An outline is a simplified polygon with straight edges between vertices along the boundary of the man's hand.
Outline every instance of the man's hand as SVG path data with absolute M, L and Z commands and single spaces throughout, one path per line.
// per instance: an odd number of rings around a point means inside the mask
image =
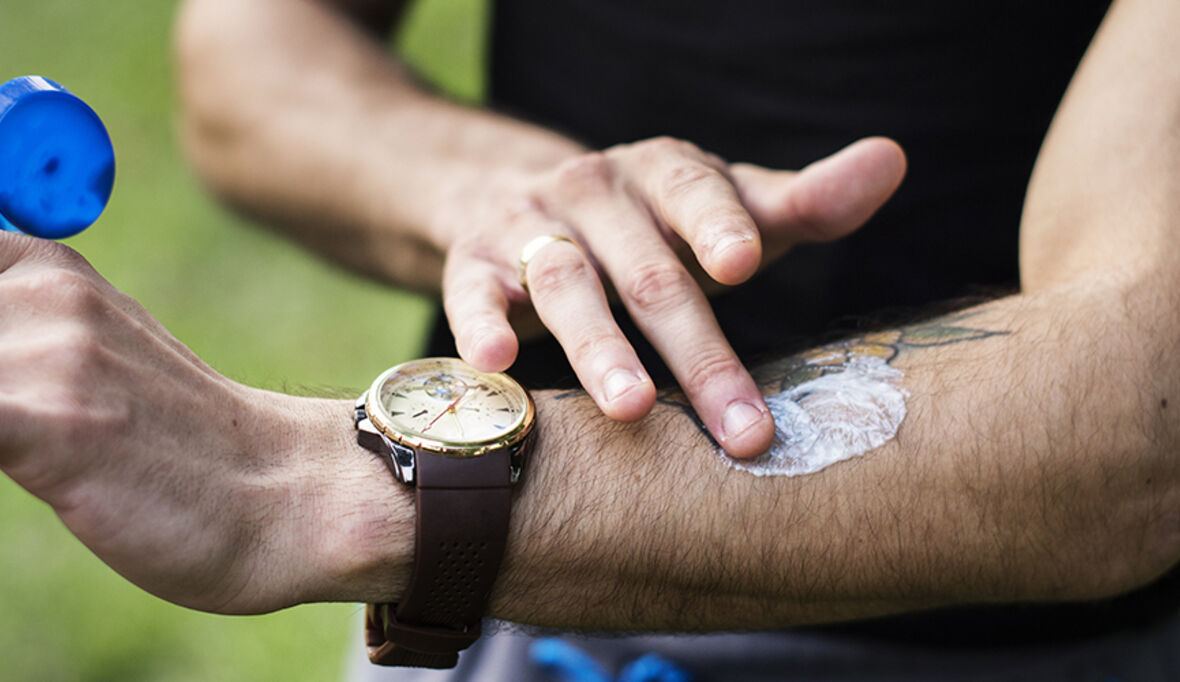
M 513 363 L 519 346 L 509 319 L 531 306 L 564 348 L 580 381 L 607 417 L 629 422 L 647 415 L 655 402 L 655 387 L 612 316 L 603 280 L 610 283 L 634 320 L 666 362 L 712 435 L 732 455 L 746 457 L 762 453 L 773 436 L 773 422 L 752 379 L 729 345 L 711 312 L 702 286 L 740 284 L 799 242 L 837 240 L 863 224 L 897 188 L 905 171 L 905 156 L 894 142 L 880 138 L 864 140 L 799 172 L 773 171 L 745 164 L 731 165 L 685 141 L 661 138 L 576 156 L 549 170 L 524 173 L 513 171 L 465 177 L 455 184 L 440 214 L 438 230 L 450 243 L 443 280 L 443 303 L 463 359 L 482 371 L 503 371 Z M 575 243 L 552 241 L 535 253 L 527 265 L 527 293 L 517 278 L 522 247 L 540 235 L 562 235 Z
M 394 510 L 399 499 L 386 470 L 374 457 L 356 457 L 345 428 L 325 429 L 324 424 L 347 425 L 348 413 L 336 403 L 292 398 L 236 385 L 204 364 L 143 309 L 103 280 L 79 255 L 61 244 L 0 232 L 0 470 L 52 507 L 71 531 L 113 569 L 152 594 L 189 607 L 228 613 L 263 612 L 305 601 L 339 596 L 340 570 L 354 579 L 372 567 L 386 570 L 378 582 L 391 583 L 387 567 L 369 566 L 363 552 L 352 552 L 345 567 L 335 555 L 330 565 L 320 560 L 342 536 L 356 541 L 363 550 L 368 532 L 386 548 L 399 537 L 395 521 L 370 528 L 353 527 L 360 506 Z M 357 481 L 383 482 L 364 488 Z
M 773 435 L 773 423 L 751 379 L 720 332 L 699 285 L 737 285 L 794 243 L 839 238 L 856 228 L 886 200 L 904 175 L 905 158 L 895 143 L 879 139 L 864 141 L 797 174 L 727 163 L 679 139 L 654 139 L 595 152 L 553 131 L 484 110 L 456 105 L 422 89 L 379 40 L 396 19 L 395 4 L 348 0 L 292 3 L 279 0 L 187 0 L 180 11 L 177 40 L 184 127 L 189 152 L 205 180 L 227 200 L 276 225 L 318 252 L 385 281 L 441 294 L 463 359 L 486 372 L 506 369 L 516 356 L 517 340 L 508 318 L 535 310 L 565 349 L 581 382 L 608 417 L 629 422 L 649 413 L 655 399 L 654 386 L 608 311 L 604 276 L 676 376 L 713 436 L 734 456 L 753 456 L 765 449 Z M 528 268 L 533 306 L 518 280 L 518 260 L 525 243 L 547 233 L 567 236 L 583 247 L 553 241 L 534 256 Z M 283 126 L 270 114 L 281 101 Z

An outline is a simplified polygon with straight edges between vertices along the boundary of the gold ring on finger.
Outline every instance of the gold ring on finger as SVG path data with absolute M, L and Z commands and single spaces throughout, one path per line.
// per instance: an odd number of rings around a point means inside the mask
M 566 242 L 576 247 L 584 253 L 580 244 L 568 236 L 557 234 L 545 234 L 533 238 L 522 247 L 519 258 L 519 282 L 527 293 L 528 289 L 526 274 L 528 263 L 545 247 L 556 242 Z

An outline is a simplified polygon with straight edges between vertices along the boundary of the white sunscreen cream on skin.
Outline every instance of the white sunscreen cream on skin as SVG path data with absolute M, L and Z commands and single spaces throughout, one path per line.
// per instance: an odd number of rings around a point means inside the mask
M 832 362 L 833 356 L 818 356 L 809 361 L 804 368 L 815 368 L 817 375 L 764 398 L 776 422 L 776 436 L 770 450 L 753 460 L 739 460 L 720 453 L 728 466 L 759 476 L 781 475 L 796 476 L 817 472 L 831 465 L 863 454 L 882 445 L 893 438 L 905 417 L 908 392 L 899 385 L 903 374 L 880 357 L 849 352 L 837 363 Z

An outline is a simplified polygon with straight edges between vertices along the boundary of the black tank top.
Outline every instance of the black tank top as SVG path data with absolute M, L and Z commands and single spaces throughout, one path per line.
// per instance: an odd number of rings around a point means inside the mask
M 794 170 L 867 135 L 890 135 L 906 149 L 910 172 L 896 196 L 862 230 L 837 243 L 799 247 L 750 282 L 713 300 L 715 311 L 731 343 L 748 362 L 814 342 L 819 336 L 852 329 L 867 316 L 877 323 L 895 321 L 938 302 L 1017 289 L 1017 238 L 1022 199 L 1037 151 L 1066 86 L 1107 7 L 1109 0 L 993 0 L 989 2 L 898 0 L 497 0 L 492 19 L 490 105 L 565 133 L 597 149 L 665 134 L 686 139 L 729 160 Z M 1177 612 L 1180 582 L 1174 575 L 1151 588 L 1114 600 L 1086 604 L 965 609 L 892 618 L 839 627 L 862 635 L 951 644 L 992 645 L 1070 638 L 1131 627 Z M 576 385 L 560 347 L 546 340 L 523 347 L 512 375 L 535 387 Z M 616 313 L 653 375 L 667 377 L 663 365 L 620 310 Z M 441 318 L 431 343 L 431 352 L 454 354 L 453 343 Z

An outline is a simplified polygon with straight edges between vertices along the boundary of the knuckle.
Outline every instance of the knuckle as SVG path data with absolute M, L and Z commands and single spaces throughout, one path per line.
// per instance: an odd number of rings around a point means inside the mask
M 738 375 L 742 370 L 742 366 L 733 353 L 723 348 L 713 348 L 697 354 L 689 363 L 686 370 L 686 385 L 700 389 L 726 378 Z
M 471 231 L 458 236 L 447 251 L 446 260 L 448 262 L 470 258 L 481 258 L 490 252 L 496 239 L 482 231 Z
M 658 136 L 640 143 L 640 148 L 647 153 L 663 155 L 668 154 L 676 154 L 683 153 L 692 149 L 693 145 L 683 140 L 668 136 Z
M 104 297 L 98 286 L 91 280 L 81 275 L 71 271 L 60 271 L 47 294 L 58 299 L 60 308 L 68 314 L 75 316 L 80 319 L 93 319 L 104 308 Z
M 104 377 L 111 375 L 113 358 L 105 349 L 97 333 L 83 325 L 71 324 L 31 339 L 22 348 L 12 349 L 10 358 L 37 371 L 37 408 L 46 414 L 61 415 L 84 413 L 89 406 L 102 402 L 98 395 L 105 387 Z
M 75 324 L 54 334 L 45 344 L 50 366 L 59 368 L 68 377 L 74 378 L 96 372 L 105 360 L 99 336 L 90 328 L 79 324 Z
M 38 285 L 51 292 L 57 293 L 65 297 L 87 296 L 96 289 L 93 283 L 85 276 L 71 269 L 61 268 L 52 268 L 43 271 L 37 275 Z
M 793 196 L 787 207 L 788 220 L 793 225 L 793 231 L 800 235 L 803 239 L 811 241 L 822 241 L 830 239 L 830 228 L 829 221 L 825 220 L 824 204 L 816 194 L 807 193 L 802 196 Z
M 675 157 L 691 159 L 695 161 L 700 161 L 707 158 L 703 151 L 690 141 L 668 136 L 659 136 L 635 144 L 636 153 L 644 158 L 652 161 L 665 160 L 669 157 Z
M 692 279 L 688 272 L 675 261 L 656 261 L 643 264 L 636 268 L 626 285 L 624 295 L 640 313 L 651 313 L 665 310 L 681 300 L 692 285 Z
M 59 242 L 44 239 L 27 240 L 24 246 L 22 255 L 26 256 L 39 263 L 77 267 L 87 265 L 86 260 L 74 249 Z
M 590 266 L 577 250 L 572 248 L 555 249 L 551 247 L 548 252 L 535 259 L 528 265 L 527 274 L 530 290 L 534 296 L 549 297 L 561 294 L 592 275 Z
M 721 174 L 716 170 L 704 165 L 695 163 L 688 163 L 675 166 L 662 178 L 661 189 L 665 196 L 673 198 L 682 197 L 695 191 L 701 187 L 721 179 Z
M 618 336 L 611 329 L 604 326 L 595 325 L 589 328 L 580 330 L 578 338 L 574 342 L 571 351 L 573 357 L 583 359 L 594 358 L 608 350 L 618 343 Z
M 729 172 L 729 164 L 721 157 L 713 153 L 698 148 L 694 150 L 697 156 L 704 164 L 717 169 L 724 174 Z
M 609 188 L 612 182 L 612 171 L 611 164 L 607 156 L 599 152 L 592 152 L 565 161 L 558 166 L 556 173 L 558 183 L 568 191 L 572 191 L 576 193 L 595 193 L 604 191 Z
M 504 230 L 499 226 L 493 225 L 486 229 L 471 230 L 456 237 L 447 250 L 444 262 L 444 272 L 467 279 L 476 273 L 486 274 L 489 269 L 498 270 L 507 267 L 514 269 L 514 264 L 506 253 L 504 245 Z
M 40 309 L 51 310 L 71 316 L 88 318 L 101 309 L 103 298 L 102 292 L 96 283 L 88 277 L 75 270 L 63 268 L 47 268 L 28 274 L 11 285 L 21 289 L 21 297 Z
M 52 261 L 70 269 L 83 271 L 92 269 L 89 262 L 76 250 L 58 242 L 48 242 L 45 246 Z
M 54 267 L 61 267 L 84 272 L 93 272 L 93 269 L 85 258 L 73 248 L 52 240 L 32 238 L 0 231 L 0 236 L 6 241 L 3 245 L 7 260 L 11 263 L 23 261 Z
M 501 214 L 505 223 L 515 225 L 515 224 L 532 222 L 540 218 L 544 218 L 547 214 L 545 201 L 538 192 L 529 191 L 518 195 L 504 203 L 501 207 Z

